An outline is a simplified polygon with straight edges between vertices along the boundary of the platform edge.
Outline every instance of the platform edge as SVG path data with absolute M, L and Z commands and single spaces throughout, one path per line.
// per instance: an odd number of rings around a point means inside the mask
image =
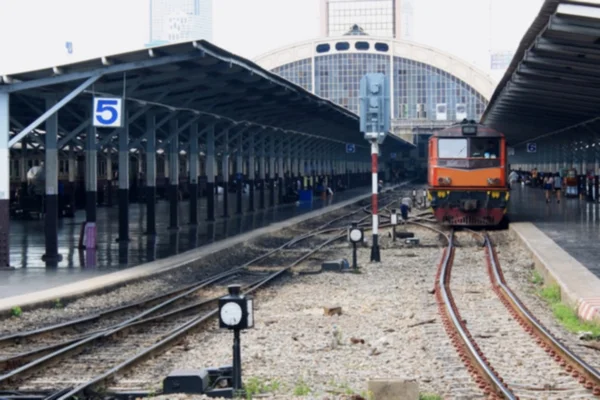
M 163 273 L 188 266 L 192 262 L 241 243 L 272 233 L 309 220 L 318 217 L 323 214 L 338 210 L 371 197 L 371 192 L 347 200 L 282 221 L 220 241 L 196 248 L 177 255 L 157 260 L 120 271 L 59 286 L 38 292 L 19 295 L 0 299 L 0 313 L 5 313 L 18 306 L 23 309 L 37 307 L 52 303 L 57 299 L 70 300 L 84 296 L 108 291 L 142 279 L 147 279 Z M 408 182 L 385 189 L 384 191 L 389 191 L 408 184 Z
M 577 309 L 578 316 L 584 320 L 593 320 L 600 321 L 600 307 L 598 303 L 600 290 L 600 279 L 593 274 L 589 270 L 532 223 L 512 223 L 509 228 L 531 254 L 534 262 L 534 267 L 543 276 L 545 281 L 549 280 L 559 285 L 561 293 L 561 301 Z

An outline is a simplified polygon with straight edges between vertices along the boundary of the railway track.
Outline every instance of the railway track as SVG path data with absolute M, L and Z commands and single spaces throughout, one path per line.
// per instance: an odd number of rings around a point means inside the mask
M 281 245 L 267 251 L 262 250 L 261 255 L 239 266 L 215 275 L 201 281 L 178 288 L 163 294 L 130 304 L 116 307 L 107 310 L 71 320 L 27 331 L 8 334 L 0 337 L 0 372 L 5 372 L 18 366 L 82 339 L 83 338 L 116 327 L 122 323 L 132 322 L 137 319 L 147 317 L 174 307 L 186 302 L 193 303 L 197 296 L 199 290 L 206 289 L 209 285 L 217 283 L 225 283 L 229 280 L 235 279 L 239 272 L 271 255 L 291 247 L 300 240 L 305 240 L 303 232 L 294 240 L 283 240 Z M 308 232 L 328 229 L 332 225 L 364 211 L 366 206 L 351 213 L 334 218 L 325 224 L 319 223 Z
M 507 285 L 491 240 L 487 234 L 479 234 L 481 243 L 473 252 L 456 246 L 455 236 L 453 232 L 447 235 L 448 245 L 445 249 L 437 272 L 435 292 L 444 327 L 465 366 L 485 396 L 492 399 L 539 399 L 600 398 L 600 373 L 569 349 L 540 323 Z
M 45 398 L 51 393 L 52 398 L 65 400 L 84 393 L 89 394 L 95 386 L 108 383 L 116 375 L 158 353 L 184 338 L 186 334 L 200 328 L 216 314 L 215 304 L 219 296 L 225 294 L 225 283 L 242 283 L 245 293 L 252 293 L 279 277 L 329 244 L 345 237 L 348 224 L 345 219 L 356 218 L 356 214 L 363 212 L 367 214 L 360 221 L 370 218 L 369 205 L 333 219 L 289 241 L 242 265 L 198 283 L 137 304 L 110 310 L 105 314 L 112 318 L 122 310 L 130 311 L 142 306 L 143 311 L 112 326 L 77 334 L 81 326 L 103 318 L 96 315 L 18 335 L 0 338 L 0 344 L 31 341 L 36 347 L 27 351 L 11 355 L 0 363 L 5 372 L 0 378 L 0 390 L 6 390 L 5 394 L 18 395 L 24 393 L 42 393 L 39 398 Z M 321 244 L 311 246 L 300 255 L 295 253 L 293 262 L 275 270 L 257 271 L 249 268 L 273 257 L 279 257 L 300 242 L 317 237 L 322 238 Z M 67 340 L 43 346 L 45 338 L 53 338 L 66 331 L 72 334 Z M 392 201 L 381 199 L 388 207 L 397 200 Z

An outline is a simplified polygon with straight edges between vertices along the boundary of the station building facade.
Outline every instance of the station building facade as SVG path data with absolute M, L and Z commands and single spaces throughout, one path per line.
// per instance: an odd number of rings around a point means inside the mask
M 393 132 L 418 146 L 418 158 L 425 158 L 427 140 L 432 131 L 448 126 L 465 118 L 479 120 L 485 109 L 496 85 L 490 76 L 458 58 L 428 46 L 411 42 L 368 35 L 357 24 L 345 35 L 302 42 L 278 49 L 258 57 L 255 61 L 264 68 L 270 70 L 320 96 L 338 103 L 358 114 L 360 78 L 366 73 L 379 72 L 390 77 L 391 109 Z

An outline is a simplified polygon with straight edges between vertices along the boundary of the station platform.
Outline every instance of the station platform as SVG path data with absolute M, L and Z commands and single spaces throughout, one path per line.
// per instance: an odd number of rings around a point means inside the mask
M 544 190 L 536 188 L 525 187 L 518 185 L 512 189 L 509 215 L 511 220 L 510 229 L 515 232 L 527 248 L 531 251 L 537 269 L 541 271 L 546 281 L 557 283 L 561 290 L 562 301 L 576 308 L 579 316 L 586 320 L 600 320 L 600 249 L 598 245 L 600 237 L 600 204 L 576 198 L 562 198 L 559 204 L 554 194 L 550 203 L 546 203 Z
M 554 196 L 548 205 L 545 201 L 545 193 L 542 189 L 525 187 L 518 185 L 511 190 L 509 213 L 511 223 L 524 222 L 532 223 L 597 277 L 600 278 L 600 232 L 600 204 L 585 201 L 578 198 L 566 198 L 562 195 L 560 205 Z
M 59 219 L 58 252 L 64 257 L 57 267 L 47 267 L 41 258 L 45 250 L 43 221 L 11 221 L 10 233 L 11 265 L 15 270 L 0 271 L 0 299 L 48 289 L 129 268 L 168 257 L 292 218 L 370 194 L 371 187 L 362 187 L 335 193 L 325 199 L 315 197 L 312 203 L 298 203 L 278 204 L 274 207 L 268 207 L 269 200 L 267 195 L 265 209 L 236 216 L 236 201 L 229 201 L 229 218 L 222 218 L 223 210 L 222 195 L 217 196 L 215 203 L 217 220 L 213 222 L 204 221 L 206 214 L 206 198 L 200 199 L 198 207 L 199 223 L 196 227 L 188 224 L 189 202 L 185 201 L 180 203 L 179 211 L 180 229 L 169 231 L 169 203 L 161 200 L 156 206 L 157 236 L 144 235 L 146 213 L 145 204 L 130 203 L 130 241 L 126 243 L 116 242 L 118 227 L 118 207 L 97 209 L 97 251 L 86 251 L 78 249 L 81 225 L 85 220 L 85 210 L 78 210 L 74 218 Z M 243 198 L 245 211 L 249 199 L 247 195 Z M 254 204 L 258 205 L 258 192 Z

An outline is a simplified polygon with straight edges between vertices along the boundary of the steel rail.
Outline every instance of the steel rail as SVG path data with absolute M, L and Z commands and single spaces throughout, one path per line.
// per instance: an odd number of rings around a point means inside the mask
M 114 329 L 109 329 L 98 332 L 75 343 L 69 342 L 70 343 L 67 347 L 53 353 L 46 355 L 27 364 L 0 377 L 0 382 L 13 378 L 27 371 L 30 372 L 34 368 L 42 367 L 46 362 L 53 361 L 58 357 L 72 354 L 78 349 L 90 344 L 94 341 L 103 337 L 106 337 L 135 324 L 141 323 L 140 319 L 159 309 L 159 305 L 115 326 Z M 264 255 L 258 257 L 243 265 L 246 267 L 252 263 L 265 258 L 273 254 L 286 248 L 290 245 L 305 239 L 322 233 L 320 229 L 311 233 L 298 238 L 293 239 L 279 247 L 268 252 Z M 291 266 L 276 272 L 265 281 L 256 285 L 254 290 L 280 275 L 287 270 L 316 252 L 329 243 L 345 236 L 342 234 L 330 239 L 324 244 L 310 251 L 309 254 L 304 255 Z M 322 226 L 327 226 L 334 222 L 355 214 L 361 210 L 359 209 L 330 221 Z M 173 332 L 184 329 L 189 324 L 193 324 L 196 318 L 177 327 Z M 170 299 L 166 302 L 172 303 L 176 299 Z M 366 206 L 361 209 L 369 208 L 371 206 Z M 237 271 L 244 267 L 238 267 Z M 213 316 L 212 312 L 208 317 Z M 229 270 L 228 274 L 234 270 Z M 60 398 L 69 398 L 64 396 Z
M 140 314 L 136 315 L 136 319 L 142 318 L 159 310 L 198 291 L 207 285 L 236 274 L 245 268 L 273 254 L 310 237 L 334 223 L 371 207 L 368 205 L 362 208 L 336 218 L 323 225 L 289 241 L 279 248 L 274 249 L 241 265 L 208 278 L 198 283 L 191 284 L 151 298 L 127 305 L 113 308 L 100 313 L 90 315 L 72 320 L 33 330 L 11 334 L 0 337 L 0 343 L 17 342 L 55 332 L 73 328 L 84 323 L 91 323 L 119 312 L 140 307 L 162 300 L 164 301 Z M 15 362 L 21 356 L 30 358 L 35 355 L 66 346 L 74 342 L 77 338 L 80 340 L 100 331 L 106 331 L 117 326 L 131 322 L 129 319 L 108 327 L 77 336 L 73 339 L 47 346 L 31 351 L 0 360 L 0 370 L 6 370 L 8 365 Z
M 294 238 L 277 248 L 273 249 L 262 255 L 253 259 L 246 263 L 232 269 L 216 275 L 203 281 L 199 284 L 197 283 L 161 296 L 162 297 L 167 297 L 176 293 L 180 293 L 175 297 L 171 298 L 164 302 L 154 307 L 139 314 L 135 317 L 120 323 L 98 330 L 79 335 L 72 339 L 62 342 L 46 346 L 30 351 L 12 356 L 8 358 L 0 360 L 0 370 L 5 370 L 15 365 L 21 366 L 29 361 L 28 365 L 39 356 L 43 357 L 54 351 L 57 355 L 61 349 L 78 342 L 85 343 L 84 340 L 92 336 L 106 333 L 123 325 L 132 325 L 136 321 L 157 311 L 187 296 L 196 292 L 209 284 L 236 274 L 242 272 L 243 269 L 252 264 L 270 256 L 295 244 L 311 237 L 332 231 L 339 230 L 340 228 L 323 228 L 330 225 L 335 222 L 353 215 L 365 209 L 370 207 L 370 204 L 364 207 L 336 218 L 329 222 L 316 228 L 304 235 Z M 68 323 L 62 323 L 60 324 L 27 333 L 7 337 L 7 339 L 22 339 L 28 337 L 34 337 L 58 328 L 62 328 L 69 325 Z M 86 322 L 98 316 L 94 316 L 86 318 L 73 320 L 70 325 L 75 325 L 82 322 Z M 119 307 L 116 309 L 131 308 L 147 303 L 146 301 L 124 307 Z M 170 316 L 181 310 L 175 310 L 175 312 L 169 313 Z M 4 376 L 0 376 L 0 383 L 4 378 Z M 115 309 L 110 310 L 111 315 Z
M 527 332 L 539 338 L 538 344 L 548 352 L 555 361 L 560 363 L 563 368 L 575 378 L 579 378 L 579 382 L 587 389 L 592 390 L 595 396 L 600 396 L 600 372 L 583 360 L 562 343 L 549 331 L 542 325 L 508 286 L 505 280 L 500 266 L 497 260 L 497 256 L 491 240 L 487 234 L 482 234 L 485 241 L 485 246 L 487 259 L 491 268 L 488 269 L 494 290 L 508 310 Z
M 169 333 L 167 337 L 116 366 L 87 382 L 77 386 L 56 400 L 67 400 L 104 381 L 126 368 L 142 361 L 148 356 L 157 352 L 161 349 L 167 346 L 172 342 L 179 339 L 211 318 L 217 315 L 219 309 L 215 309 L 209 313 L 185 323 L 174 329 Z M 303 255 L 287 266 L 279 270 L 272 273 L 243 292 L 245 294 L 252 293 L 272 281 L 303 261 L 316 253 L 329 244 L 345 237 L 345 232 L 328 239 L 320 245 L 312 249 L 307 253 Z M 334 222 L 355 214 L 357 211 L 346 215 L 336 219 Z M 330 226 L 329 222 L 321 227 Z M 311 236 L 315 236 L 323 232 L 318 232 Z M 362 221 L 370 217 L 368 216 L 360 220 Z M 297 243 L 297 240 L 293 240 L 292 243 Z M 347 229 L 345 227 L 336 230 Z M 326 229 L 328 233 L 332 229 Z M 395 203 L 393 200 L 390 204 Z
M 517 400 L 516 395 L 506 386 L 502 380 L 492 369 L 479 351 L 478 347 L 468 331 L 463 325 L 453 300 L 450 289 L 450 272 L 452 267 L 455 248 L 454 247 L 454 231 L 448 237 L 448 247 L 445 249 L 443 258 L 438 272 L 439 276 L 437 280 L 436 294 L 439 302 L 441 299 L 440 311 L 445 311 L 446 316 L 451 320 L 452 328 L 446 322 L 444 325 L 454 344 L 457 348 L 461 347 L 467 351 L 469 355 L 463 355 L 459 349 L 461 358 L 471 372 L 477 375 L 488 382 L 487 384 L 477 379 L 479 386 L 487 395 L 493 388 L 496 396 L 500 395 L 509 400 Z M 469 356 L 475 363 L 475 368 L 479 373 L 475 372 L 466 360 Z M 453 328 L 460 338 L 460 341 L 449 331 Z
M 221 274 L 223 279 L 232 275 L 252 264 L 282 249 L 278 248 L 255 258 L 241 265 L 215 275 L 198 282 L 137 302 L 130 304 L 118 306 L 101 312 L 37 329 L 27 331 L 8 334 L 0 337 L 0 344 L 11 342 L 18 342 L 25 339 L 29 339 L 53 332 L 69 329 L 82 324 L 96 322 L 111 315 L 131 309 L 142 307 L 175 296 L 179 299 L 193 293 L 196 290 L 200 290 L 204 281 L 214 279 Z M 307 233 L 295 238 L 286 245 L 290 246 L 299 241 L 304 239 L 316 230 L 324 229 L 334 223 L 371 207 L 370 204 L 362 208 L 336 218 L 317 228 L 312 230 Z M 162 307 L 153 307 L 154 312 Z M 184 293 L 186 293 L 182 296 L 178 296 Z M 3 360 L 0 360 L 0 366 L 1 364 Z

